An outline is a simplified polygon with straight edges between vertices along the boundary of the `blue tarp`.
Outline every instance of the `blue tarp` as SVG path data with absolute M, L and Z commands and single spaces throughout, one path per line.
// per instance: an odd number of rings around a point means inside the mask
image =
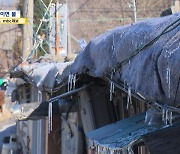
M 138 22 L 130 25 L 122 26 L 118 27 L 92 39 L 83 51 L 81 51 L 68 71 L 72 74 L 80 74 L 84 73 L 94 77 L 100 77 L 102 78 L 110 76 L 114 72 L 112 79 L 116 80 L 118 83 L 122 83 L 133 90 L 136 93 L 138 93 L 145 97 L 146 99 L 165 104 L 174 105 L 180 102 L 180 86 L 178 86 L 180 81 L 180 13 L 164 17 L 154 18 Z

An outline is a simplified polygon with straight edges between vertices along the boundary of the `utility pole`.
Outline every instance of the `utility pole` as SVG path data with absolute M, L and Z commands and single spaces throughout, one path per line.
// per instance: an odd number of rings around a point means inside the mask
M 49 45 L 50 49 L 50 53 L 54 54 L 52 55 L 57 55 L 61 57 L 63 57 L 67 56 L 67 5 L 65 4 L 60 4 L 57 2 L 56 4 L 52 4 L 50 8 L 50 22 L 49 20 L 50 25 L 49 29 L 50 29 L 49 41 L 50 43 Z
M 23 59 L 26 59 L 27 58 L 29 54 L 32 49 L 33 45 L 33 15 L 34 9 L 33 11 L 34 5 L 34 0 L 24 0 L 23 9 L 23 16 L 26 18 L 28 18 L 28 24 L 25 24 L 23 27 L 23 42 L 22 53 Z
M 55 27 L 56 31 L 56 35 L 55 33 L 56 36 L 55 47 L 55 55 L 59 55 L 60 50 L 59 45 L 59 17 L 58 10 L 59 4 L 57 0 L 55 7 L 55 12 L 56 22 L 54 23 L 56 23 Z
M 122 0 L 120 0 L 121 13 L 122 15 L 123 21 L 122 19 L 123 26 L 124 24 L 124 15 L 123 4 Z
M 22 58 L 25 59 L 27 58 L 29 54 L 32 49 L 33 45 L 33 15 L 34 9 L 33 11 L 34 5 L 34 0 L 24 0 L 23 7 L 23 17 L 28 19 L 28 23 L 23 25 L 23 32 L 22 45 L 23 43 L 22 52 Z M 30 125 L 29 122 L 31 121 L 18 121 L 16 122 L 17 134 L 18 140 L 20 141 L 22 148 L 23 154 L 25 154 L 29 153 L 29 140 L 30 128 L 33 128 L 28 125 Z M 21 93 L 23 93 L 23 90 L 21 90 Z M 24 134 L 26 135 L 21 135 Z
M 137 20 L 137 16 L 136 5 L 136 0 L 133 0 L 133 6 L 134 18 L 134 22 L 138 21 Z
M 68 26 L 68 41 L 67 45 L 68 43 L 67 53 L 67 57 L 71 55 L 69 54 L 72 54 L 71 47 L 71 37 L 70 24 L 70 19 L 68 18 L 68 24 L 67 22 Z M 68 11 L 66 12 L 68 12 L 68 16 L 69 16 L 69 4 L 68 0 L 67 1 L 67 7 Z

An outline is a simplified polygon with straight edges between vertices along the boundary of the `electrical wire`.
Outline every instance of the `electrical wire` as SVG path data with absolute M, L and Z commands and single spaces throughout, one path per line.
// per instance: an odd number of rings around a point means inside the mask
M 116 21 L 125 21 L 132 20 L 132 18 L 102 18 L 100 19 L 75 19 L 70 21 L 73 22 L 101 22 Z M 147 19 L 151 17 L 147 17 L 145 18 L 136 18 L 139 20 Z
M 84 5 L 90 1 L 88 0 L 86 0 L 78 9 L 70 14 L 64 21 L 68 20 L 70 18 L 78 11 L 83 7 L 86 6 Z
M 45 8 L 48 9 L 48 8 L 44 2 L 42 1 L 44 0 L 41 0 L 42 3 Z
M 91 10 L 80 10 L 76 11 L 79 12 L 83 13 L 81 12 L 85 13 L 90 12 L 94 13 L 99 12 L 123 12 L 121 11 L 126 12 L 134 12 L 131 10 L 126 10 L 116 9 L 118 10 L 112 9 L 104 9 L 100 10 L 102 9 L 98 10 L 94 9 L 96 10 L 92 9 L 89 9 Z M 150 11 L 157 12 L 161 12 L 161 10 L 157 9 L 156 11 L 155 9 L 149 10 L 151 9 L 147 10 L 149 9 L 145 10 L 138 9 L 137 12 L 144 12 L 148 11 L 146 12 Z

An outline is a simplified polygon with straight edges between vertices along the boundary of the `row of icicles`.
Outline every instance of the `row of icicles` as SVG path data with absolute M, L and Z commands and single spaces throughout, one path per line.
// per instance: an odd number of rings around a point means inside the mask
M 171 126 L 172 124 L 172 112 L 171 112 L 167 110 L 162 109 L 162 119 L 165 123 L 167 126 L 168 122 Z M 75 89 L 76 83 L 76 74 L 69 74 L 68 79 L 68 92 Z M 53 110 L 52 103 L 54 102 L 49 102 L 48 120 L 49 128 L 48 126 L 49 130 L 49 134 L 52 130 L 52 122 Z M 113 95 L 115 91 L 115 85 L 112 80 L 113 74 L 112 72 L 111 76 L 110 87 L 110 101 L 113 101 Z M 127 105 L 126 107 L 127 111 L 129 107 L 129 104 L 132 104 L 132 98 L 131 91 L 131 87 L 128 87 Z M 166 78 L 168 86 L 169 98 L 170 96 L 170 70 L 168 66 L 167 71 Z

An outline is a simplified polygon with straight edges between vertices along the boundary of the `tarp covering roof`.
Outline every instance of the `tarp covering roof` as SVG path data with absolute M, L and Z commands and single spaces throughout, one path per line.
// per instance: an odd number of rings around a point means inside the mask
M 169 16 L 149 19 L 128 25 L 118 27 L 92 39 L 83 51 L 82 50 L 75 60 L 72 65 L 60 63 L 47 62 L 30 64 L 28 67 L 24 66 L 19 66 L 17 70 L 24 72 L 37 87 L 41 89 L 44 87 L 52 89 L 57 78 L 58 84 L 68 80 L 69 74 L 81 74 L 85 73 L 93 77 L 110 78 L 118 83 L 120 83 L 131 89 L 134 93 L 139 94 L 147 100 L 151 100 L 160 103 L 174 105 L 180 102 L 180 61 L 180 13 Z M 62 67 L 63 72 L 57 74 L 58 70 Z
M 180 86 L 178 87 L 180 76 L 180 17 L 180 13 L 169 16 L 156 18 L 155 18 L 142 21 L 125 26 L 121 26 L 107 32 L 91 40 L 84 50 L 78 55 L 71 67 L 70 72 L 73 74 L 77 74 L 86 73 L 92 76 L 97 77 L 106 77 L 113 73 L 112 79 L 116 80 L 118 82 L 123 82 L 134 91 L 139 93 L 147 99 L 162 103 L 167 103 L 171 104 L 176 103 L 180 101 Z
M 15 68 L 11 73 L 12 77 L 20 77 L 24 78 L 29 82 L 34 84 L 38 89 L 43 90 L 45 89 L 50 91 L 54 88 L 55 82 L 62 82 L 60 81 L 56 81 L 57 76 L 63 73 L 64 69 L 71 64 L 71 62 L 61 63 L 54 62 L 53 60 L 49 60 L 47 61 L 42 61 L 44 62 L 37 61 L 32 63 L 26 62 L 24 62 Z

